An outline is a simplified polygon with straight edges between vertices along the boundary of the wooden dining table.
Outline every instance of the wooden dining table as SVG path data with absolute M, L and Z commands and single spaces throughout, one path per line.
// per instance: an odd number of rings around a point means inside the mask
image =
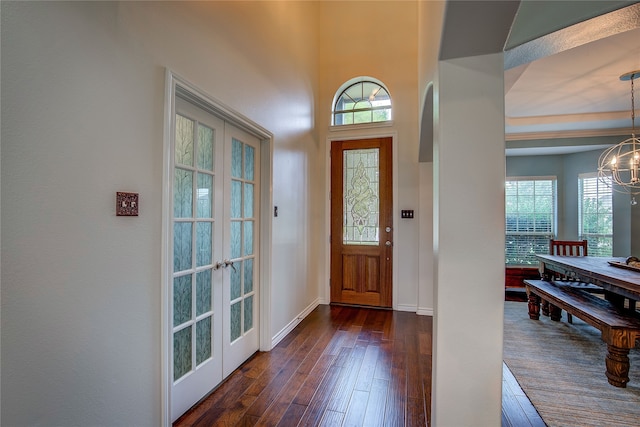
M 635 269 L 625 264 L 625 258 L 611 258 L 603 257 L 581 256 L 536 255 L 540 263 L 540 273 L 547 281 L 555 274 L 559 274 L 585 282 L 594 284 L 603 288 L 606 292 L 608 301 L 623 307 L 626 297 L 629 301 L 629 308 L 635 308 L 636 302 L 640 300 L 640 269 Z
M 625 387 L 629 380 L 630 362 L 628 356 L 630 350 L 636 346 L 636 341 L 640 341 L 640 318 L 636 309 L 636 302 L 640 300 L 640 271 L 625 263 L 625 258 L 609 258 L 585 256 L 536 255 L 540 262 L 540 270 L 543 280 L 529 281 L 527 288 L 529 299 L 529 316 L 541 309 L 543 313 L 550 316 L 552 320 L 560 320 L 560 308 L 578 317 L 601 331 L 601 338 L 607 345 L 607 353 L 605 358 L 606 376 L 609 383 L 617 387 Z M 604 289 L 605 298 L 609 304 L 578 289 L 589 284 L 597 285 Z M 561 283 L 566 280 L 576 279 L 581 285 L 555 287 L 554 283 Z M 555 282 L 554 277 L 562 277 L 561 282 Z M 540 306 L 540 302 L 546 303 L 546 309 Z M 544 301 L 543 294 L 549 301 Z

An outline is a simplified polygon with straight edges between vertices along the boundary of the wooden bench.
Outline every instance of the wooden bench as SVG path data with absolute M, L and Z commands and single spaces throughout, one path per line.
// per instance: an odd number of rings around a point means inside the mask
M 630 365 L 628 356 L 629 350 L 635 346 L 636 340 L 640 338 L 640 319 L 635 314 L 615 306 L 610 302 L 583 291 L 561 283 L 558 284 L 542 280 L 524 280 L 528 298 L 529 317 L 534 320 L 538 320 L 540 315 L 540 302 L 542 298 L 549 302 L 549 314 L 552 321 L 560 321 L 562 309 L 600 330 L 602 339 L 607 344 L 606 369 L 606 374 L 609 383 L 617 387 L 625 387 L 629 380 L 628 374 Z

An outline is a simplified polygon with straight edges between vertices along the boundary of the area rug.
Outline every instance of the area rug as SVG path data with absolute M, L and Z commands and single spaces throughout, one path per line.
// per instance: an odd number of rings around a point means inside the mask
M 530 320 L 527 313 L 527 303 L 505 301 L 504 341 L 504 360 L 516 379 L 547 425 L 551 427 L 562 426 L 600 427 L 611 426 L 640 426 L 640 348 L 630 350 L 630 381 L 625 388 L 612 387 L 607 381 L 605 374 L 606 344 L 601 340 L 599 331 L 574 316 L 572 324 L 567 323 L 565 312 L 560 322 L 554 322 L 542 315 L 539 321 Z

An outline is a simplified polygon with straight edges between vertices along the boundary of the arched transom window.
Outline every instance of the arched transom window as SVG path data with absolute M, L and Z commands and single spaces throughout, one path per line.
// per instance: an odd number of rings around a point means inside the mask
M 381 122 L 391 120 L 391 115 L 392 109 L 390 95 L 386 88 L 379 83 L 370 80 L 362 79 L 349 85 L 340 92 L 336 94 L 336 100 L 333 106 L 333 125 L 344 125 L 364 123 Z

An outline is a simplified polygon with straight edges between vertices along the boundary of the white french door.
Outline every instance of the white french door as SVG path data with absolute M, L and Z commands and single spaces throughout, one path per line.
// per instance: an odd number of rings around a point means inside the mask
M 169 293 L 171 304 L 171 421 L 175 420 L 204 396 L 259 348 L 257 258 L 259 205 L 260 147 L 258 139 L 184 100 L 176 97 L 172 151 L 172 224 L 171 247 L 173 258 Z

